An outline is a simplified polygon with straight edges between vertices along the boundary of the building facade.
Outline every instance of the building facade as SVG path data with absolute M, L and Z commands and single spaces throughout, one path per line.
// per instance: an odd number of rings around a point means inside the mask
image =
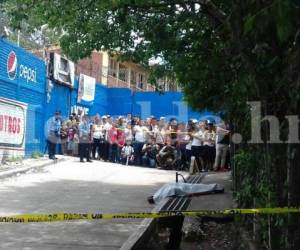
M 83 74 L 90 76 L 96 79 L 96 82 L 106 86 L 109 88 L 128 88 L 135 91 L 156 91 L 155 86 L 151 85 L 148 81 L 149 74 L 147 70 L 142 66 L 138 64 L 130 62 L 123 62 L 119 61 L 117 55 L 111 55 L 107 52 L 101 51 L 93 51 L 89 57 L 79 60 L 76 64 L 76 75 Z M 167 79 L 161 79 L 158 83 L 160 90 L 165 91 L 180 91 L 180 88 L 176 84 L 171 81 Z M 62 54 L 62 50 L 58 47 L 52 47 L 48 49 L 48 54 L 51 52 Z M 43 51 L 35 51 L 34 53 L 42 58 L 44 55 Z

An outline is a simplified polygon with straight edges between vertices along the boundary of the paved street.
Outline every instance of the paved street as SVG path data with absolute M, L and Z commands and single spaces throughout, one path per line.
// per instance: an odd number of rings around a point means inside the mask
M 16 177 L 1 180 L 0 189 L 0 198 L 2 202 L 0 210 L 0 215 L 11 215 L 23 213 L 88 212 L 127 212 L 150 211 L 154 208 L 148 204 L 146 198 L 158 189 L 162 184 L 175 180 L 175 172 L 145 168 L 131 167 L 95 161 L 91 163 L 79 163 L 77 159 L 71 158 L 70 160 L 47 167 L 40 171 L 26 174 Z M 141 220 L 115 220 L 113 221 L 93 221 L 61 222 L 32 224 L 0 224 L 0 249 L 102 249 L 119 249 L 126 240 L 137 228 Z

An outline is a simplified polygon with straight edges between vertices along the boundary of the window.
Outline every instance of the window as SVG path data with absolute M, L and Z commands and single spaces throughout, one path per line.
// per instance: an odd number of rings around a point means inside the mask
M 145 81 L 145 76 L 144 75 L 139 73 L 138 76 L 139 74 L 138 79 L 138 86 L 140 89 L 144 89 Z
M 118 78 L 123 81 L 126 82 L 128 81 L 128 70 L 124 65 L 120 64 L 119 65 L 119 76 Z
M 137 75 L 135 71 L 131 70 L 131 78 L 130 82 L 132 86 L 137 86 Z
M 65 72 L 69 72 L 69 69 L 68 60 L 62 57 L 61 58 L 59 66 L 59 69 Z
M 117 62 L 113 59 L 109 59 L 109 64 L 108 75 L 115 77 L 117 77 Z

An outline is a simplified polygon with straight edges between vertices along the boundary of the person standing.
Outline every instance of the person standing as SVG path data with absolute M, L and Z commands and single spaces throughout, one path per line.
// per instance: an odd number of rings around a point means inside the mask
M 127 125 L 125 129 L 124 130 L 125 138 L 126 142 L 130 142 L 130 144 L 132 143 L 133 139 L 132 127 L 131 123 L 127 123 Z
M 87 116 L 83 116 L 82 119 L 82 120 L 79 125 L 79 152 L 80 162 L 84 162 L 84 158 L 86 158 L 87 162 L 92 162 L 90 159 L 90 125 L 87 119 Z
M 118 161 L 117 156 L 118 158 L 118 132 L 115 123 L 112 123 L 112 127 L 111 128 L 108 132 L 109 151 L 109 158 L 110 162 L 116 163 Z
M 226 124 L 222 124 L 220 127 L 216 127 L 216 154 L 214 166 L 214 170 L 217 171 L 225 171 L 226 157 L 227 157 L 230 141 L 230 131 L 228 130 L 229 128 Z
M 133 121 L 133 118 L 131 113 L 128 113 L 125 119 L 126 124 L 128 125 L 128 124 L 132 125 Z
M 213 166 L 215 159 L 216 152 L 215 145 L 216 134 L 214 130 L 215 129 L 213 123 L 209 121 L 208 122 L 207 128 L 204 133 L 204 143 L 203 141 L 204 149 L 204 156 L 206 164 L 206 170 L 213 170 Z
M 165 134 L 166 134 L 164 121 L 160 120 L 157 125 L 157 121 L 156 123 L 152 130 L 153 137 L 155 138 L 156 142 L 156 144 L 158 144 L 160 148 L 164 147 L 166 141 L 165 138 Z
M 69 155 L 74 156 L 75 154 L 75 135 L 77 130 L 76 127 L 76 122 L 74 125 L 73 122 L 70 122 L 68 125 L 67 138 L 68 136 L 68 142 L 67 146 L 68 152 Z
M 122 127 L 118 127 L 117 130 L 117 140 L 118 144 L 117 155 L 117 161 L 120 162 L 121 160 L 121 153 L 122 149 L 125 144 L 126 139 L 125 136 L 125 132 L 123 128 Z
M 60 138 L 61 122 L 60 112 L 58 111 L 56 111 L 53 117 L 49 120 L 47 136 L 48 151 L 49 159 L 56 160 L 54 159 L 58 159 L 55 156 L 56 150 L 56 146 Z
M 180 153 L 180 165 L 185 168 L 185 167 L 189 166 L 187 164 L 188 160 L 186 152 L 186 147 L 187 145 L 190 141 L 190 137 L 187 132 L 186 129 L 185 125 L 184 123 L 180 123 L 178 126 L 178 133 L 177 137 L 178 141 L 178 146 Z
M 204 172 L 205 168 L 203 159 L 204 157 L 204 148 L 203 144 L 204 138 L 204 126 L 205 126 L 203 122 L 199 122 L 199 127 L 196 127 L 195 125 L 195 129 L 193 133 L 192 134 L 192 145 L 191 150 L 192 156 L 194 156 L 198 164 L 199 168 L 199 170 L 203 170 Z
M 109 159 L 109 151 L 110 145 L 108 140 L 108 136 L 109 130 L 110 130 L 112 126 L 111 121 L 107 116 L 102 116 L 103 124 L 104 141 L 103 150 L 103 157 L 102 157 L 104 161 L 108 161 Z
M 142 149 L 146 141 L 146 134 L 148 131 L 148 130 L 144 125 L 144 121 L 142 120 L 140 120 L 138 124 L 134 126 L 133 131 L 135 140 L 133 145 L 134 151 L 135 165 L 140 166 L 142 163 Z
M 68 128 L 67 123 L 68 122 L 64 121 L 60 130 L 60 136 L 61 146 L 61 150 L 63 155 L 67 155 L 67 151 L 68 135 Z
M 102 126 L 101 121 L 96 115 L 95 119 L 95 123 L 92 128 L 93 143 L 92 148 L 92 153 L 93 159 L 96 159 L 96 151 L 97 153 L 98 159 L 100 159 L 101 151 L 100 153 L 101 148 L 101 144 L 103 144 L 104 137 L 103 132 L 103 124 Z

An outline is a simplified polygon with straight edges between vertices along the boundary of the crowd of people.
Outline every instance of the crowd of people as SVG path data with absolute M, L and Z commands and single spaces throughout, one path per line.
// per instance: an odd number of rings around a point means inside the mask
M 200 171 L 217 171 L 229 169 L 228 158 L 228 153 L 230 138 L 230 130 L 226 124 L 222 124 L 217 126 L 208 120 L 190 120 L 186 123 L 182 123 L 173 118 L 167 121 L 165 117 L 156 118 L 152 116 L 144 120 L 129 114 L 125 117 L 121 116 L 114 118 L 109 115 L 100 116 L 99 114 L 92 117 L 84 115 L 80 112 L 77 114 L 73 113 L 68 119 L 61 119 L 60 112 L 56 112 L 54 116 L 49 121 L 47 127 L 47 142 L 49 157 L 51 159 L 55 159 L 56 145 L 59 144 L 61 153 L 65 155 L 79 156 L 80 162 L 92 162 L 92 160 L 100 160 L 129 165 L 164 168 L 169 169 L 184 169 L 189 167 L 190 163 L 191 157 L 194 156 Z

